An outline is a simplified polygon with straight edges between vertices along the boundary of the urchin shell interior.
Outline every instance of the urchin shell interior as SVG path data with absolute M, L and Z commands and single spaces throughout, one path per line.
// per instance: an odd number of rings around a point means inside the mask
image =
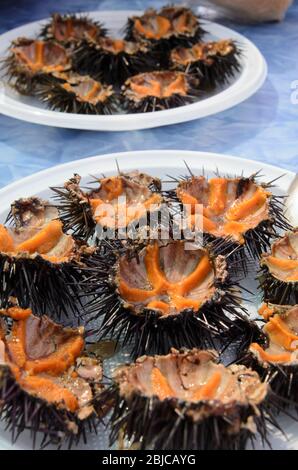
M 240 56 L 240 52 L 235 43 L 231 40 L 222 40 L 216 42 L 198 43 L 189 48 L 181 47 L 174 48 L 170 54 L 170 67 L 177 70 L 181 70 L 191 74 L 198 74 L 202 86 L 214 86 L 218 84 L 224 84 L 240 70 L 241 66 L 239 60 Z
M 215 277 L 223 279 L 227 275 L 224 264 L 219 258 L 213 263 L 207 251 L 199 249 L 193 250 L 187 250 L 184 243 L 176 242 L 150 244 L 139 253 L 137 258 L 120 257 L 117 275 L 118 290 L 123 302 L 137 314 L 141 313 L 144 309 L 155 310 L 161 315 L 178 315 L 182 310 L 191 309 L 196 311 L 215 294 Z
M 22 258 L 35 258 L 37 255 L 52 263 L 63 263 L 79 257 L 79 249 L 72 237 L 63 233 L 62 228 L 62 223 L 58 219 L 58 211 L 46 201 L 33 197 L 34 198 L 21 199 L 16 201 L 12 204 L 11 217 L 14 221 L 14 225 L 9 226 L 0 225 L 0 248 L 1 254 L 14 257 Z
M 163 8 L 158 12 L 153 9 L 149 9 L 141 17 L 133 17 L 129 20 L 127 28 L 127 38 L 135 40 L 155 41 L 174 38 L 172 37 L 183 38 L 197 38 L 201 36 L 203 32 L 199 25 L 198 19 L 189 8 L 178 7 L 171 7 L 167 8 Z
M 283 308 L 275 305 L 271 311 L 271 315 L 263 327 L 263 331 L 267 336 L 267 344 L 251 343 L 249 350 L 258 360 L 262 364 L 266 367 L 271 364 L 275 365 L 292 366 L 298 364 L 298 306 Z
M 227 367 L 217 362 L 216 356 L 213 352 L 194 350 L 186 352 L 180 352 L 173 350 L 167 356 L 143 356 L 131 365 L 119 367 L 114 378 L 119 386 L 119 392 L 121 396 L 126 397 L 136 393 L 149 398 L 154 396 L 161 400 L 175 399 L 179 401 L 191 403 L 199 406 L 200 402 L 213 401 L 215 407 L 239 403 L 243 405 L 252 404 L 257 405 L 264 400 L 268 390 L 267 384 L 263 384 L 256 373 L 241 366 L 231 366 Z M 191 416 L 195 421 L 206 418 L 203 413 Z
M 64 188 L 52 188 L 56 194 L 56 198 L 61 203 L 57 206 L 66 229 L 74 231 L 74 234 L 80 236 L 89 236 L 94 232 L 96 224 L 102 227 L 114 229 L 123 228 L 133 224 L 147 214 L 150 210 L 151 205 L 155 209 L 162 201 L 160 193 L 160 181 L 148 175 L 137 171 L 110 177 L 105 177 L 93 180 L 95 184 L 99 184 L 97 188 L 86 191 L 80 187 L 80 176 L 76 175 L 71 179 L 65 183 Z
M 17 72 L 17 67 L 26 70 L 32 74 L 43 73 L 62 72 L 70 67 L 69 57 L 65 49 L 60 45 L 54 42 L 49 41 L 47 42 L 38 40 L 24 39 L 20 39 L 15 42 L 11 48 L 11 52 L 14 56 L 16 70 Z
M 66 43 L 71 42 L 76 42 L 86 38 L 87 39 L 91 40 L 99 36 L 103 36 L 106 34 L 106 30 L 99 24 L 93 21 L 86 16 L 74 15 L 62 15 L 55 13 L 53 15 L 50 23 L 45 25 L 40 36 L 53 39 L 58 42 Z
M 271 253 L 264 253 L 260 259 L 261 269 L 260 284 L 264 294 L 264 300 L 267 302 L 289 305 L 294 305 L 298 303 L 298 229 L 288 232 L 282 237 L 272 243 L 271 249 Z
M 58 80 L 43 80 L 42 84 L 37 89 L 37 96 L 52 109 L 57 109 L 64 112 L 84 114 L 110 114 L 116 105 L 116 97 L 114 92 L 112 86 L 108 86 L 94 79 L 87 75 L 81 75 L 74 73 L 54 75 Z
M 53 322 L 45 315 L 40 318 L 33 315 L 30 309 L 23 310 L 18 307 L 12 307 L 5 310 L 1 310 L 2 326 L 0 337 L 1 365 L 0 395 L 2 402 L 1 418 L 7 421 L 7 426 L 17 435 L 25 429 L 31 429 L 33 434 L 40 432 L 44 434 L 45 439 L 53 442 L 65 439 L 71 439 L 73 433 L 77 442 L 82 435 L 82 423 L 95 415 L 94 404 L 95 396 L 102 391 L 102 367 L 99 361 L 84 354 L 84 341 L 82 328 L 75 329 L 65 328 Z M 28 409 L 34 410 L 35 402 L 35 412 L 27 414 Z M 49 422 L 43 422 L 46 414 Z M 40 423 L 35 417 L 40 415 Z M 5 324 L 3 320 L 11 319 Z
M 123 86 L 123 94 L 125 101 L 125 106 L 136 111 L 153 111 L 177 106 L 181 106 L 192 101 L 199 96 L 199 81 L 181 72 L 167 71 L 155 71 L 153 72 L 148 72 L 136 75 L 128 79 Z
M 268 394 L 268 385 L 261 382 L 259 375 L 250 369 L 240 365 L 225 366 L 217 363 L 217 358 L 213 352 L 199 349 L 178 351 L 173 349 L 167 356 L 143 356 L 132 364 L 119 367 L 114 374 L 116 405 L 111 420 L 112 428 L 110 441 L 115 442 L 121 430 L 127 438 L 133 442 L 139 442 L 142 449 L 244 449 L 249 438 L 253 438 L 258 429 L 263 436 L 265 431 L 262 408 Z M 146 430 L 142 424 L 146 421 Z M 126 412 L 129 406 L 130 413 Z

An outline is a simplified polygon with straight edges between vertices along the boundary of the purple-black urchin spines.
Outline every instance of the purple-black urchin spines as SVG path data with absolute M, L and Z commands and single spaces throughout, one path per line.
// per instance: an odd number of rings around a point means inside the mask
M 258 278 L 259 280 L 259 286 L 262 292 L 263 302 L 270 303 L 280 305 L 298 305 L 298 285 L 297 281 L 289 282 L 290 281 L 285 282 L 278 279 L 271 274 L 267 266 L 262 266 L 260 270 Z
M 37 315 L 41 315 L 47 313 L 54 319 L 74 317 L 78 319 L 83 317 L 85 312 L 84 302 L 84 298 L 89 291 L 84 278 L 82 278 L 82 269 L 79 264 L 72 262 L 67 262 L 59 264 L 49 262 L 38 256 L 33 259 L 17 258 L 12 258 L 2 254 L 0 257 L 0 281 L 1 289 L 0 296 L 1 308 L 7 307 L 10 301 L 11 297 L 15 297 L 22 308 L 31 307 Z
M 23 431 L 29 431 L 31 435 L 33 448 L 35 448 L 38 441 L 40 448 L 44 448 L 51 444 L 59 448 L 63 445 L 70 449 L 72 447 L 78 445 L 80 441 L 86 442 L 86 432 L 96 432 L 99 420 L 93 414 L 87 420 L 81 420 L 69 411 L 56 408 L 54 405 L 46 403 L 42 400 L 29 394 L 22 390 L 7 367 L 2 366 L 0 370 L 0 398 L 1 404 L 0 415 L 0 419 L 4 421 L 7 429 L 11 434 L 14 443 Z
M 194 101 L 201 94 L 196 92 L 192 92 L 190 96 L 184 96 L 176 94 L 166 99 L 161 99 L 154 97 L 150 96 L 144 99 L 137 104 L 129 100 L 124 99 L 123 104 L 124 108 L 126 112 L 135 113 L 143 113 L 152 112 L 174 108 L 187 105 L 193 103 Z
M 75 69 L 80 73 L 84 73 L 88 74 L 97 80 L 101 80 L 105 83 L 120 87 L 124 83 L 126 79 L 135 74 L 147 71 L 155 70 L 159 68 L 158 62 L 159 58 L 157 54 L 152 50 L 140 50 L 133 54 L 130 54 L 124 51 L 116 54 L 109 53 L 109 51 L 105 51 L 101 46 L 89 41 L 82 41 L 74 52 L 73 57 L 73 64 Z
M 114 92 L 103 101 L 101 101 L 94 103 L 78 99 L 76 93 L 65 89 L 60 81 L 47 81 L 43 80 L 42 84 L 39 85 L 36 90 L 36 96 L 52 110 L 56 110 L 67 113 L 98 115 L 108 115 L 113 113 L 117 109 L 118 103 L 118 97 Z
M 139 444 L 141 449 L 177 450 L 245 450 L 248 441 L 255 441 L 256 434 L 246 426 L 242 427 L 239 433 L 232 435 L 228 432 L 229 420 L 222 416 L 211 416 L 206 419 L 195 422 L 186 413 L 192 409 L 186 402 L 177 413 L 171 404 L 170 400 L 159 401 L 156 397 L 147 398 L 134 394 L 130 399 L 125 399 L 120 396 L 118 387 L 114 384 L 109 391 L 111 398 L 115 402 L 113 412 L 110 421 L 110 444 L 114 445 L 122 431 L 129 442 Z M 251 406 L 238 406 L 237 411 L 242 422 L 246 422 L 249 416 L 253 416 L 254 423 L 263 443 L 268 442 L 267 433 L 267 424 L 271 417 L 271 412 L 267 410 L 267 404 L 259 406 L 259 414 L 255 413 Z M 130 412 L 126 413 L 129 408 Z
M 179 348 L 186 347 L 210 347 L 221 350 L 223 346 L 222 339 L 227 340 L 232 343 L 238 341 L 239 337 L 249 333 L 251 326 L 246 317 L 246 311 L 239 304 L 238 294 L 233 289 L 229 290 L 230 284 L 220 287 L 226 291 L 224 297 L 218 293 L 197 312 L 190 309 L 185 310 L 178 315 L 161 318 L 157 311 L 145 308 L 141 314 L 137 315 L 124 305 L 116 290 L 116 285 L 106 279 L 97 283 L 102 289 L 102 296 L 97 298 L 90 306 L 92 320 L 102 318 L 102 323 L 96 333 L 102 337 L 112 337 L 126 345 L 130 345 L 132 349 L 131 353 L 134 358 L 147 353 L 167 353 L 171 347 Z
M 55 193 L 53 198 L 56 202 L 56 206 L 59 212 L 59 217 L 63 225 L 65 232 L 70 231 L 75 238 L 86 241 L 94 235 L 96 224 L 93 218 L 91 207 L 87 197 L 80 198 L 80 192 L 73 191 L 66 187 L 51 187 L 50 189 Z M 75 175 L 70 181 L 77 185 L 76 177 L 79 175 Z
M 241 71 L 241 60 L 242 53 L 238 46 L 234 43 L 234 50 L 229 54 L 224 56 L 222 55 L 216 55 L 212 56 L 213 63 L 210 65 L 205 64 L 204 61 L 198 61 L 188 66 L 185 72 L 190 74 L 197 75 L 200 81 L 200 87 L 203 89 L 213 88 L 220 85 L 225 85 Z

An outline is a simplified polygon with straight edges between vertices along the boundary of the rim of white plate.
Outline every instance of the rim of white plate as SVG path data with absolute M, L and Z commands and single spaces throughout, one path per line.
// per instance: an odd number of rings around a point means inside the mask
M 156 170 L 168 167 L 170 173 L 171 169 L 178 168 L 186 172 L 185 161 L 192 167 L 212 171 L 219 167 L 220 173 L 237 173 L 236 167 L 239 167 L 239 173 L 243 173 L 249 175 L 260 169 L 268 172 L 270 179 L 283 174 L 283 188 L 288 188 L 295 176 L 295 173 L 276 166 L 240 157 L 218 153 L 201 151 L 183 150 L 138 150 L 106 154 L 91 156 L 68 162 L 45 169 L 13 182 L 0 189 L 0 195 L 3 209 L 7 207 L 11 204 L 11 193 L 14 193 L 13 199 L 39 193 L 45 190 L 50 186 L 61 183 L 71 177 L 73 172 L 78 172 L 82 177 L 87 176 L 96 172 L 110 172 L 117 171 L 116 162 L 117 161 L 122 172 L 145 167 L 149 169 Z M 45 178 L 50 180 L 48 184 L 45 188 Z M 267 179 L 266 173 L 264 178 Z
M 1 112 L 8 116 L 34 123 L 58 127 L 89 130 L 119 131 L 144 129 L 179 123 L 205 117 L 220 112 L 238 104 L 253 95 L 262 85 L 267 75 L 267 64 L 259 49 L 249 40 L 239 33 L 222 25 L 204 20 L 204 27 L 214 36 L 219 38 L 223 37 L 234 39 L 241 44 L 245 54 L 242 59 L 243 67 L 242 71 L 237 79 L 222 91 L 195 103 L 176 108 L 151 113 L 119 114 L 102 116 L 70 114 L 45 109 L 25 103 L 16 97 L 9 96 L 10 89 L 5 84 L 5 80 L 0 81 L 0 98 Z M 36 35 L 42 25 L 49 19 L 44 19 L 29 23 L 9 31 L 0 36 L 0 56 L 6 54 L 10 41 L 19 36 Z M 107 11 L 85 12 L 92 18 L 103 21 L 112 30 L 118 29 L 125 24 L 126 17 L 134 15 L 140 15 L 141 11 L 120 10 L 116 11 Z

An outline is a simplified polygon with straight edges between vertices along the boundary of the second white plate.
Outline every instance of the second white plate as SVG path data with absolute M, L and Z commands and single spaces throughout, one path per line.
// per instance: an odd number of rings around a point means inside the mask
M 205 98 L 192 104 L 168 110 L 159 111 L 154 113 L 105 115 L 101 116 L 72 114 L 49 110 L 33 97 L 25 97 L 19 94 L 7 85 L 4 78 L 0 76 L 0 112 L 8 116 L 35 123 L 58 127 L 88 130 L 117 131 L 134 130 L 151 128 L 193 120 L 217 113 L 236 105 L 245 100 L 257 91 L 262 85 L 266 77 L 267 69 L 265 59 L 254 44 L 239 33 L 218 24 L 206 21 L 203 26 L 208 32 L 206 38 L 213 39 L 231 38 L 237 41 L 243 50 L 242 65 L 242 72 L 224 88 Z M 118 35 L 125 24 L 128 16 L 139 15 L 141 11 L 102 11 L 87 13 L 93 19 L 105 23 L 111 35 Z M 41 27 L 48 19 L 27 24 L 9 31 L 0 36 L 0 57 L 4 57 L 11 42 L 18 37 L 35 37 L 39 32 Z

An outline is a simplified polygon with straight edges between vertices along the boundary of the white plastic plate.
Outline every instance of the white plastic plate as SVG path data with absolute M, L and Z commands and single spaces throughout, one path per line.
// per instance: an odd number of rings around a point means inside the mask
M 106 116 L 69 114 L 46 109 L 43 104 L 34 98 L 22 96 L 8 86 L 0 75 L 0 112 L 9 116 L 34 123 L 58 127 L 89 130 L 119 131 L 151 128 L 193 120 L 217 113 L 236 105 L 245 100 L 257 91 L 261 86 L 266 78 L 267 68 L 265 60 L 260 52 L 254 44 L 243 36 L 230 29 L 214 23 L 205 21 L 203 26 L 209 34 L 205 37 L 211 39 L 231 38 L 237 41 L 243 50 L 242 65 L 242 71 L 226 87 L 203 99 L 192 104 L 173 109 L 160 111 L 153 113 L 129 114 L 119 114 Z M 103 22 L 107 27 L 112 35 L 119 35 L 129 16 L 140 14 L 140 11 L 103 11 L 87 13 L 91 18 Z M 33 22 L 9 31 L 0 36 L 0 57 L 4 57 L 11 42 L 18 37 L 35 37 L 39 32 L 41 27 L 47 20 Z
M 272 166 L 249 160 L 218 154 L 199 152 L 172 150 L 153 151 L 139 151 L 97 156 L 76 161 L 54 167 L 35 174 L 13 183 L 0 190 L 1 207 L 0 214 L 0 222 L 4 222 L 12 201 L 18 198 L 37 195 L 48 199 L 52 194 L 48 186 L 59 186 L 75 173 L 79 173 L 83 178 L 82 183 L 90 182 L 90 175 L 111 175 L 117 173 L 116 160 L 122 172 L 137 169 L 159 177 L 167 181 L 169 175 L 178 177 L 187 173 L 184 162 L 185 160 L 195 174 L 200 174 L 203 168 L 208 177 L 218 168 L 221 174 L 238 175 L 243 172 L 244 176 L 248 176 L 260 170 L 262 174 L 262 180 L 268 182 L 283 175 L 276 183 L 276 194 L 285 195 L 295 176 L 294 173 Z M 281 415 L 279 422 L 287 434 L 287 438 L 274 430 L 270 439 L 273 449 L 298 449 L 298 423 L 287 417 Z M 10 434 L 4 430 L 4 425 L 0 423 L 0 449 L 31 449 L 30 433 L 23 433 L 12 446 Z M 89 435 L 87 445 L 82 444 L 79 448 L 100 449 L 108 449 L 108 430 L 101 426 L 97 435 Z M 130 360 L 127 349 L 121 349 L 120 352 L 104 363 L 105 375 L 109 376 L 116 365 Z M 251 316 L 255 316 L 261 300 L 259 295 L 250 297 L 250 303 L 244 302 Z M 256 291 L 256 283 L 252 276 L 246 279 L 243 285 L 252 291 Z M 257 439 L 255 448 L 262 448 L 261 442 Z

